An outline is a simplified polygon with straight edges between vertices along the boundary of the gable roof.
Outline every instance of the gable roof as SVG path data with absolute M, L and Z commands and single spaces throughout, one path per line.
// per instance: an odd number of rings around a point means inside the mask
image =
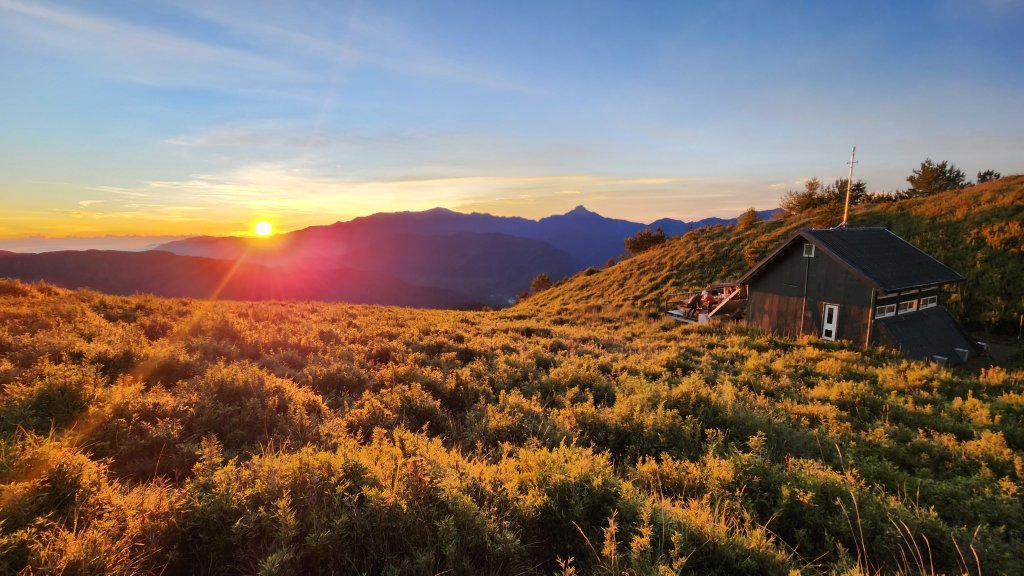
M 861 227 L 857 228 L 816 229 L 801 229 L 791 238 L 741 277 L 739 283 L 746 283 L 798 240 L 802 240 L 812 244 L 862 278 L 879 291 L 889 292 L 938 284 L 961 282 L 965 279 L 958 273 L 887 229 L 879 227 Z

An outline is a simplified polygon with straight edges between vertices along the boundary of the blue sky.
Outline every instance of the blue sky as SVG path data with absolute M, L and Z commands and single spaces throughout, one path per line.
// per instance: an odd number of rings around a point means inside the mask
M 925 157 L 950 160 L 970 175 L 990 167 L 1006 174 L 1024 172 L 1024 2 L 1017 0 L 913 2 L 438 2 L 46 1 L 0 0 L 0 199 L 0 239 L 71 236 L 228 234 L 242 232 L 259 218 L 290 229 L 382 211 L 438 207 L 534 217 L 563 212 L 580 203 L 609 216 L 648 221 L 664 216 L 687 219 L 774 207 L 782 193 L 814 175 L 828 181 L 845 175 L 850 146 L 858 145 L 857 174 L 875 191 L 906 187 L 905 178 Z

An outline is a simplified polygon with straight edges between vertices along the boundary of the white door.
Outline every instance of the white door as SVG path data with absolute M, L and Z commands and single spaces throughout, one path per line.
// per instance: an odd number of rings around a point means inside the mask
M 824 304 L 824 312 L 822 338 L 828 340 L 835 340 L 839 306 L 834 304 Z

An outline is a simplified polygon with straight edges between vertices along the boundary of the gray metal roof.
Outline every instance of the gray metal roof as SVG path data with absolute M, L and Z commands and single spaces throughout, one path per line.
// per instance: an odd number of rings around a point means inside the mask
M 940 306 L 876 320 L 876 325 L 906 357 L 914 359 L 931 359 L 934 355 L 945 357 L 955 365 L 960 362 L 956 349 L 968 350 L 970 356 L 977 356 L 978 350 L 974 343 L 963 333 L 950 313 L 943 307 Z
M 889 292 L 931 285 L 959 282 L 964 280 L 963 276 L 887 229 L 879 227 L 853 227 L 830 229 L 802 229 L 789 240 L 745 274 L 739 282 L 744 283 L 788 247 L 800 238 L 813 244 L 862 277 L 880 291 Z
M 836 256 L 871 280 L 879 288 L 887 292 L 926 285 L 950 283 L 964 281 L 963 276 L 887 229 L 879 227 L 800 230 L 801 234 Z

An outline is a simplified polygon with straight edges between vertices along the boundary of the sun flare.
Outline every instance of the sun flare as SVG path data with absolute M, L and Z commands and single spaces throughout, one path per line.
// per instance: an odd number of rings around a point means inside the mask
M 273 232 L 273 226 L 270 222 L 266 221 L 258 221 L 254 226 L 254 231 L 257 236 L 264 237 L 271 235 Z

